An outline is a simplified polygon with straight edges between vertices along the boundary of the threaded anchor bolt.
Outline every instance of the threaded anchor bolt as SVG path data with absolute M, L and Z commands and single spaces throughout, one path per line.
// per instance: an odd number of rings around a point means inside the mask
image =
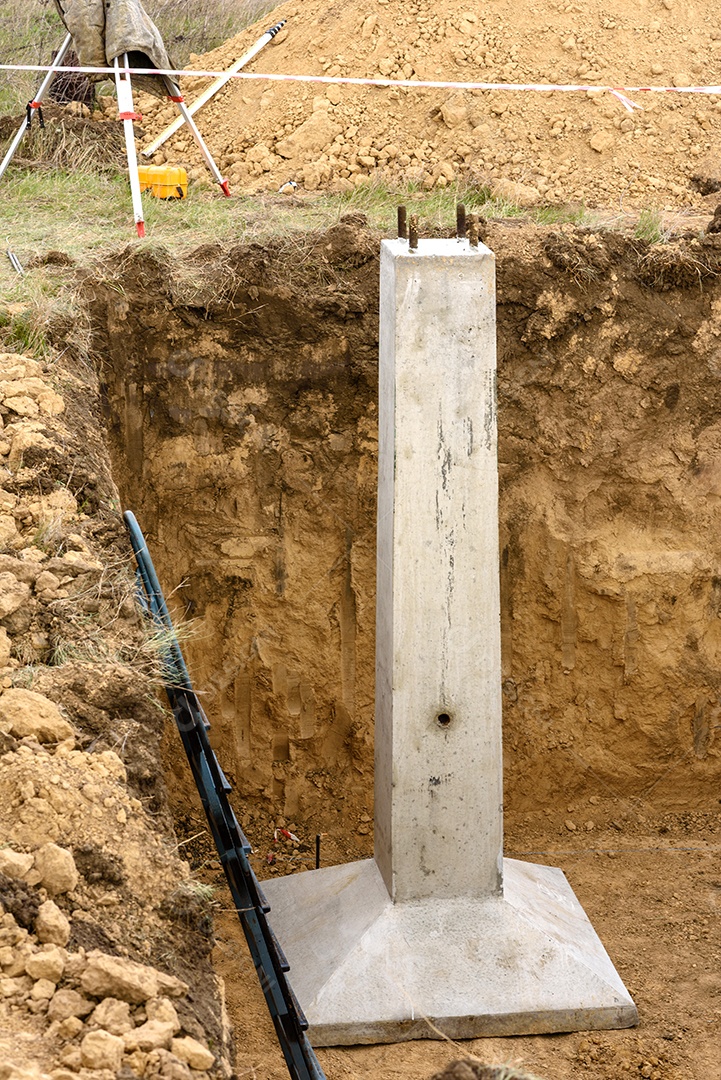
M 464 204 L 457 204 L 456 211 L 456 234 L 457 238 L 462 239 L 466 237 L 466 209 Z
M 418 216 L 415 214 L 411 214 L 409 220 L 409 250 L 417 250 L 418 246 Z
M 408 239 L 407 216 L 407 210 L 405 205 L 399 205 L 397 211 L 397 223 L 398 239 Z
M 478 216 L 474 214 L 469 216 L 468 223 L 468 237 L 470 248 L 478 248 L 479 242 L 479 225 Z

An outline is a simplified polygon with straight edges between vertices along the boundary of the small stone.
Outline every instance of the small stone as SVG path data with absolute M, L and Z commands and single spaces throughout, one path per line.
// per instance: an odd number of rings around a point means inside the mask
M 40 905 L 35 924 L 35 931 L 38 938 L 42 943 L 50 943 L 62 946 L 67 945 L 70 935 L 70 923 L 63 913 L 51 899 Z
M 47 593 L 54 594 L 60 587 L 60 579 L 54 574 L 49 571 L 42 571 L 38 576 L 35 582 L 35 590 L 37 594 Z
M 156 998 L 154 999 L 149 999 L 146 1004 L 146 1014 L 149 1021 L 157 1021 L 171 1024 L 174 1029 L 173 1035 L 181 1030 L 181 1024 L 176 1009 L 168 998 Z
M 121 1036 L 134 1028 L 134 1022 L 130 1014 L 130 1003 L 113 998 L 106 998 L 99 1004 L 90 1017 L 90 1022 L 114 1035 Z
M 441 107 L 440 111 L 443 122 L 449 129 L 454 129 L 466 124 L 468 121 L 468 110 L 466 105 L 462 98 L 452 97 L 447 100 Z
M 103 1030 L 87 1033 L 80 1045 L 81 1060 L 83 1067 L 91 1069 L 108 1069 L 116 1072 L 121 1067 L 124 1051 L 124 1044 L 121 1038 Z
M 188 1065 L 166 1049 L 160 1048 L 150 1052 L 147 1056 L 144 1076 L 149 1077 L 162 1077 L 162 1080 L 209 1080 L 207 1073 L 199 1073 L 190 1069 Z
M 144 1076 L 146 1072 L 146 1068 L 149 1059 L 149 1055 L 141 1051 L 137 1050 L 131 1053 L 127 1053 L 123 1063 L 129 1068 L 132 1069 L 135 1074 L 140 1077 Z
M 89 955 L 87 966 L 81 978 L 81 985 L 85 991 L 97 997 L 111 997 L 137 1004 L 162 995 L 177 997 L 184 995 L 188 989 L 187 985 L 175 977 L 166 975 L 153 968 L 128 960 L 110 956 L 94 949 Z
M 611 149 L 614 145 L 615 141 L 614 137 L 610 132 L 604 131 L 599 131 L 592 136 L 589 144 L 592 149 L 598 153 L 603 153 Z
M 577 825 L 570 819 L 566 819 L 565 824 L 566 829 L 572 832 L 576 831 Z
M 8 667 L 7 666 L 11 656 L 12 646 L 12 641 L 5 628 L 0 626 L 0 668 Z
M 125 1047 L 130 1051 L 138 1049 L 146 1052 L 160 1048 L 170 1049 L 171 1040 L 178 1029 L 172 1022 L 157 1020 L 148 1020 L 137 1028 L 124 1034 L 123 1038 Z
M 57 984 L 63 975 L 65 967 L 65 958 L 58 947 L 36 953 L 27 958 L 25 965 L 25 971 L 32 979 L 45 979 Z
M 534 206 L 540 201 L 540 192 L 533 186 L 503 178 L 499 178 L 492 183 L 490 191 L 493 198 L 520 206 Z
M 4 400 L 4 405 L 17 414 L 24 417 L 36 417 L 39 413 L 39 408 L 36 402 L 30 397 L 23 395 L 19 395 L 14 397 L 6 397 Z
M 17 852 L 9 848 L 2 848 L 0 851 L 0 872 L 11 878 L 17 879 L 21 879 L 31 870 L 33 863 L 33 855 Z
M 65 407 L 63 399 L 51 389 L 47 388 L 38 394 L 36 399 L 41 414 L 58 415 L 63 412 Z
M 19 535 L 16 524 L 15 519 L 8 514 L 0 514 L 0 549 L 6 550 L 14 548 Z
M 291 134 L 277 143 L 275 149 L 277 154 L 284 158 L 289 159 L 315 154 L 331 144 L 335 137 L 343 129 L 329 117 L 327 108 L 314 111 L 309 119 L 302 124 Z M 325 105 L 330 104 L 326 98 Z
M 61 1022 L 71 1017 L 85 1017 L 93 1011 L 95 1004 L 73 989 L 67 988 L 58 989 L 50 1002 L 48 1009 L 48 1017 L 51 1021 L 56 1020 Z
M 82 1031 L 84 1026 L 83 1022 L 79 1017 L 71 1016 L 60 1022 L 57 1029 L 60 1037 L 68 1041 L 76 1037 Z
M 0 728 L 10 732 L 17 738 L 34 737 L 42 743 L 51 742 L 59 742 L 74 735 L 73 728 L 61 715 L 57 706 L 47 698 L 36 692 L 20 688 L 11 688 L 0 695 Z M 0 613 L 3 609 L 2 581 L 0 579 Z M 22 588 L 26 590 L 25 601 L 29 598 L 29 587 L 23 583 Z M 0 578 L 11 577 L 15 580 L 13 575 L 0 574 Z M 20 587 L 21 583 L 15 583 Z
M 693 85 L 691 77 L 687 72 L 678 72 L 672 76 L 671 82 L 674 87 L 688 87 Z
M 24 582 L 18 581 L 14 574 L 9 572 L 1 572 L 0 577 L 0 619 L 5 618 L 27 603 L 30 596 L 30 587 Z
M 198 1071 L 205 1071 L 212 1067 L 215 1061 L 215 1057 L 201 1042 L 188 1036 L 181 1038 L 173 1038 L 171 1045 L 171 1050 L 180 1060 L 185 1062 Z
M 42 978 L 36 981 L 31 991 L 31 998 L 34 1000 L 41 1000 L 50 1001 L 53 997 L 56 991 L 56 984 L 47 979 Z
M 82 1067 L 81 1051 L 75 1046 L 70 1045 L 64 1048 L 59 1055 L 59 1059 L 62 1064 L 74 1072 L 78 1072 Z
M 71 891 L 77 886 L 79 875 L 71 852 L 53 843 L 48 843 L 36 851 L 34 865 L 37 872 L 40 876 L 40 883 L 51 896 Z

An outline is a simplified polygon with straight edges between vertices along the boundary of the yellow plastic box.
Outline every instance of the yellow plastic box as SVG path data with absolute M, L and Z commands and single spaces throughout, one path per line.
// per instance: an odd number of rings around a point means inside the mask
M 187 173 L 184 168 L 165 165 L 140 165 L 138 169 L 141 191 L 148 190 L 155 196 L 163 199 L 186 198 L 188 184 Z

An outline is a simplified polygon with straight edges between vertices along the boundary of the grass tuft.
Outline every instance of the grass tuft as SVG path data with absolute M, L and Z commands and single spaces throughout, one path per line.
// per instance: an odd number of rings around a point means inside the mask
M 669 234 L 663 227 L 660 212 L 656 210 L 643 209 L 640 213 L 637 225 L 634 234 L 635 239 L 647 242 L 649 244 L 666 243 L 669 238 Z

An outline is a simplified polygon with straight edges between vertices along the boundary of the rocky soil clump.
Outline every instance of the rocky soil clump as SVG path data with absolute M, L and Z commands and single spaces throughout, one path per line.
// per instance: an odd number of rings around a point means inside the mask
M 229 1075 L 222 1001 L 208 958 L 212 942 L 209 911 L 194 923 L 175 920 L 173 898 L 199 894 L 187 864 L 178 857 L 157 758 L 163 722 L 147 637 L 135 609 L 130 573 L 104 450 L 92 422 L 92 385 L 78 376 L 27 356 L 0 354 L 0 907 L 0 1075 L 3 1080 L 201 1080 Z

